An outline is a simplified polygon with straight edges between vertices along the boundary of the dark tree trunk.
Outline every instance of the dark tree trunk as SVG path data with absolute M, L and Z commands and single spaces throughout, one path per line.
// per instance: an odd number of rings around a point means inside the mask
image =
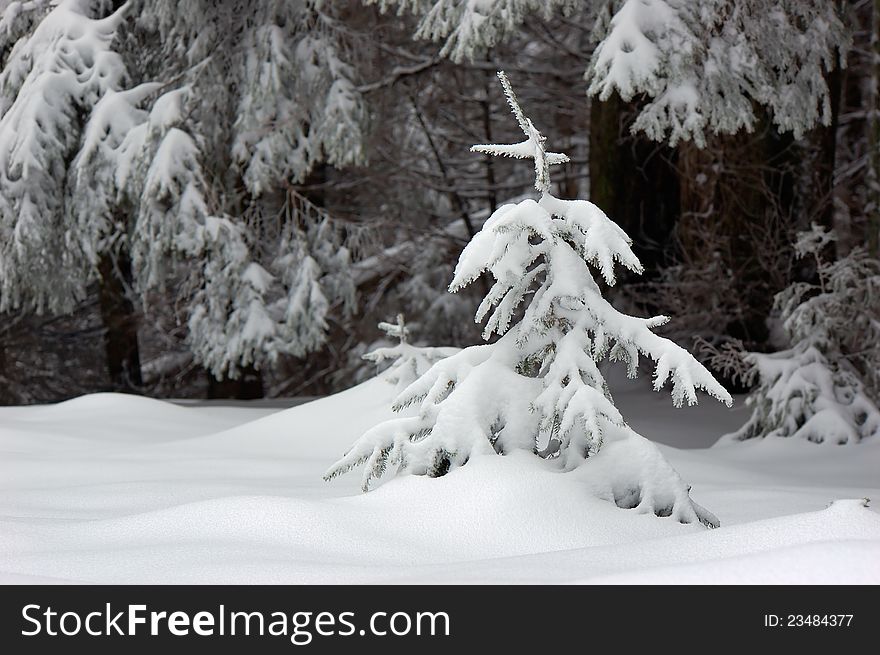
M 493 76 L 490 71 L 486 71 L 485 74 L 487 82 L 487 92 L 485 97 L 480 103 L 484 143 L 490 144 L 494 142 L 492 127 L 492 108 L 488 89 L 494 82 Z M 495 212 L 498 206 L 494 157 L 487 156 L 482 159 L 484 159 L 486 186 L 488 194 L 488 207 L 490 215 Z
M 301 186 L 300 190 L 301 194 L 313 204 L 319 207 L 326 207 L 330 167 L 324 163 L 317 163 L 312 169 L 306 177 Z
M 100 283 L 100 309 L 105 331 L 104 336 L 107 368 L 111 389 L 118 392 L 139 393 L 143 385 L 140 362 L 137 327 L 137 317 L 134 305 L 127 292 L 131 287 L 133 277 L 130 257 L 124 250 L 115 255 L 107 253 L 102 256 L 99 263 Z
M 871 78 L 869 104 L 868 136 L 870 159 L 869 165 L 870 173 L 868 177 L 870 214 L 867 219 L 867 246 L 870 254 L 874 257 L 880 257 L 880 92 L 880 33 L 880 0 L 874 0 L 871 10 L 871 26 L 870 46 L 871 65 L 868 74 Z
M 639 135 L 630 135 L 628 128 L 631 116 L 638 108 L 623 102 L 615 95 L 602 103 L 595 98 L 591 101 L 590 116 L 590 146 L 589 151 L 590 199 L 633 238 L 633 249 L 650 277 L 661 266 L 680 210 L 679 183 L 675 165 L 675 153 L 667 147 L 650 141 Z
M 765 117 L 754 132 L 725 136 L 709 135 L 707 146 L 701 150 L 691 143 L 679 145 L 679 163 L 681 190 L 681 219 L 676 231 L 682 260 L 694 269 L 721 265 L 724 275 L 734 280 L 736 315 L 726 327 L 726 333 L 745 342 L 747 349 L 765 349 L 769 333 L 767 322 L 775 294 L 788 283 L 786 254 L 789 250 L 795 201 L 794 174 L 798 154 L 791 135 L 778 133 Z
M 836 66 L 825 76 L 828 87 L 831 112 L 830 124 L 821 128 L 821 153 L 818 169 L 820 198 L 822 209 L 819 219 L 822 225 L 828 229 L 834 228 L 835 191 L 834 178 L 836 169 L 837 149 L 837 137 L 842 90 L 842 75 L 840 67 Z
M 622 220 L 622 149 L 619 136 L 622 102 L 615 93 L 606 101 L 602 102 L 595 98 L 590 102 L 589 159 L 589 176 L 590 200 L 619 224 Z

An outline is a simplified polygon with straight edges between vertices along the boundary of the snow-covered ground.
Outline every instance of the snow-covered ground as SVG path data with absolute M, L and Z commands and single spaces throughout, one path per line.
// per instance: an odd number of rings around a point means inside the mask
M 695 408 L 675 410 L 666 395 L 651 393 L 643 383 L 616 383 L 615 399 L 635 430 L 663 444 L 663 452 L 692 488 L 692 497 L 720 517 L 723 526 L 715 531 L 621 509 L 591 496 L 579 473 L 561 474 L 529 455 L 480 457 L 442 479 L 401 477 L 364 496 L 356 472 L 325 484 L 321 473 L 366 429 L 387 416 L 392 387 L 376 378 L 343 393 L 283 411 L 261 408 L 185 407 L 149 399 L 110 394 L 88 396 L 54 406 L 0 409 L 0 582 L 210 583 L 515 582 L 880 583 L 880 514 L 857 499 L 870 496 L 880 502 L 880 443 L 827 447 L 788 439 L 708 447 L 747 418 L 739 399 L 733 411 L 707 399 Z

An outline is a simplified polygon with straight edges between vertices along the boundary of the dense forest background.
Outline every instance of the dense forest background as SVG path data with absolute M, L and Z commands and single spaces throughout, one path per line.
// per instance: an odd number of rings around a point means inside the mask
M 0 2 L 2 220 L 0 280 L 0 403 L 13 404 L 53 401 L 104 389 L 166 397 L 270 397 L 325 394 L 346 388 L 375 373 L 361 355 L 383 343 L 377 323 L 403 313 L 416 343 L 463 347 L 481 339 L 472 317 L 485 287 L 449 294 L 446 289 L 461 248 L 499 205 L 531 193 L 533 175 L 523 163 L 469 153 L 470 145 L 518 140 L 494 73 L 504 69 L 551 148 L 572 157 L 555 175 L 559 198 L 590 198 L 631 236 L 646 273 L 622 279 L 608 292 L 616 305 L 636 315 L 669 314 L 673 320 L 659 331 L 696 353 L 734 390 L 750 384 L 735 362 L 740 352 L 769 352 L 787 348 L 774 297 L 794 283 L 815 281 L 818 259 L 797 257 L 796 236 L 816 223 L 838 236 L 822 247 L 825 260 L 838 262 L 859 246 L 876 259 L 880 234 L 880 117 L 878 101 L 880 1 L 715 1 L 709 3 L 620 1 L 546 2 L 498 0 L 494 3 L 318 1 L 70 1 L 60 3 L 69 16 L 50 25 L 51 2 Z M 625 4 L 639 13 L 631 23 L 659 54 L 661 77 L 667 83 L 709 56 L 716 41 L 751 42 L 781 76 L 788 56 L 801 74 L 764 90 L 745 74 L 741 106 L 727 87 L 706 86 L 727 104 L 698 129 L 677 123 L 670 109 L 660 128 L 648 121 L 663 94 L 651 79 L 628 90 L 617 83 L 604 88 L 600 43 L 609 48 Z M 677 11 L 696 47 L 661 31 L 650 17 Z M 735 60 L 733 46 L 725 55 L 732 71 L 767 64 Z M 29 146 L 35 163 L 16 168 L 16 159 Z M 698 3 L 713 15 L 684 20 Z M 788 22 L 790 38 L 772 24 L 781 14 Z M 19 143 L 26 127 L 36 144 Z M 640 47 L 623 39 L 621 53 Z

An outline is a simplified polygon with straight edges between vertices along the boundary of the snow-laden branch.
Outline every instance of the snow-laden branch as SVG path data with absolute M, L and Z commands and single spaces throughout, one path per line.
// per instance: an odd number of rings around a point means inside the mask
M 545 150 L 545 138 L 535 127 L 530 119 L 525 116 L 504 71 L 499 71 L 497 75 L 502 85 L 508 104 L 527 140 L 518 144 L 506 145 L 485 144 L 472 146 L 471 151 L 497 156 L 504 156 L 518 158 L 530 158 L 534 160 L 536 177 L 535 188 L 543 193 L 550 190 L 549 166 L 568 162 L 569 158 L 566 154 L 549 152 Z
M 816 124 L 828 124 L 832 115 L 825 73 L 843 61 L 850 37 L 833 3 L 822 0 L 770 0 L 755 2 L 694 2 L 678 0 L 626 0 L 612 18 L 588 68 L 589 93 L 604 101 L 616 92 L 626 101 L 643 94 L 648 99 L 631 128 L 654 139 L 674 145 L 681 140 L 692 140 L 700 147 L 705 146 L 707 132 L 731 134 L 744 129 L 752 132 L 758 121 L 756 106 L 766 106 L 779 130 L 793 132 L 796 139 Z

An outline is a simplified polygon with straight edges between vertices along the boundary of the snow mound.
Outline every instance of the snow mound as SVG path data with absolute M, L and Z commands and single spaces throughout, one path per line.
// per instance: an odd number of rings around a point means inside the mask
M 116 443 L 125 442 L 145 442 L 150 443 L 190 438 L 223 430 L 253 414 L 252 409 L 239 412 L 237 417 L 200 408 L 187 408 L 168 402 L 134 395 L 115 393 L 95 393 L 52 405 L 28 407 L 0 408 L 3 425 L 24 431 L 53 435 L 61 434 L 78 439 Z
M 312 458 L 322 457 L 331 460 L 342 455 L 361 434 L 380 422 L 406 413 L 393 413 L 390 408 L 394 393 L 394 387 L 379 376 L 340 393 L 272 414 L 252 422 L 237 426 L 223 432 L 206 437 L 205 446 L 239 448 L 244 444 L 254 452 L 282 452 L 287 455 L 296 454 Z
M 691 532 L 700 528 L 622 510 L 607 502 L 596 499 L 576 475 L 561 473 L 533 456 L 519 454 L 507 457 L 489 456 L 474 459 L 468 466 L 437 480 L 405 475 L 371 493 L 347 498 L 314 501 L 274 496 L 228 496 L 107 519 L 27 524 L 0 520 L 0 550 L 6 553 L 4 567 L 21 573 L 65 579 L 112 582 L 234 581 L 292 582 L 315 579 L 316 568 L 331 569 L 359 564 L 383 576 L 395 575 L 399 565 L 426 566 L 577 548 L 618 545 Z M 263 560 L 264 570 L 255 575 L 254 563 Z M 34 552 L 33 543 L 52 545 Z M 327 580 L 326 571 L 317 578 Z
M 665 459 L 693 485 L 693 498 L 716 511 L 722 527 L 713 531 L 615 506 L 615 498 L 597 498 L 608 479 L 606 468 L 651 467 L 651 458 L 632 458 L 625 448 L 612 448 L 568 474 L 528 454 L 477 457 L 444 477 L 401 476 L 365 495 L 357 492 L 357 479 L 322 482 L 321 473 L 360 433 L 386 418 L 393 385 L 373 379 L 346 392 L 285 411 L 227 408 L 192 408 L 127 396 L 101 394 L 50 407 L 0 408 L 0 582 L 211 583 L 403 583 L 488 582 L 504 583 L 621 582 L 880 582 L 880 514 L 859 500 L 828 503 L 836 498 L 880 497 L 880 444 L 865 443 L 856 448 L 821 449 L 799 440 L 777 439 L 705 449 L 660 448 Z M 643 426 L 655 426 L 684 444 L 711 443 L 705 434 L 716 411 L 716 438 L 730 419 L 725 408 L 706 409 L 702 420 L 672 422 L 671 412 L 652 403 L 647 386 L 625 392 Z
M 670 562 L 674 564 L 588 579 L 591 584 L 846 584 L 877 584 L 880 580 L 880 515 L 869 510 L 865 499 L 834 501 L 827 510 L 765 520 L 717 531 L 707 540 L 680 539 L 671 544 L 677 554 Z

